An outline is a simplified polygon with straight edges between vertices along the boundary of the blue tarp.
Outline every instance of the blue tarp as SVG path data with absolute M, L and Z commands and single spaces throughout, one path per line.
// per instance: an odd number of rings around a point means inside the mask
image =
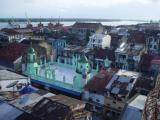
M 26 94 L 33 93 L 37 91 L 36 89 L 30 86 L 27 86 L 23 88 L 19 91 L 20 93 L 21 94 Z

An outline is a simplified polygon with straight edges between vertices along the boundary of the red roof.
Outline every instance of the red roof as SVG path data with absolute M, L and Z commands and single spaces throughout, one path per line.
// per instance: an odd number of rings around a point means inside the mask
M 160 65 L 160 56 L 156 55 L 152 55 L 144 54 L 141 59 L 141 60 L 139 64 L 141 69 L 144 70 L 149 70 L 149 69 L 151 65 L 152 64 L 156 64 Z
M 12 43 L 10 44 L 9 45 L 5 47 L 0 49 L 0 59 L 3 60 L 9 61 L 13 62 L 14 61 L 22 55 L 23 55 L 25 51 L 30 47 L 27 45 L 16 43 Z
M 2 31 L 9 35 L 14 35 L 21 34 L 13 29 L 3 28 L 5 29 L 0 30 Z
M 104 49 L 96 49 L 95 52 L 95 58 L 102 59 L 106 59 L 106 56 L 109 60 L 114 61 L 115 61 L 115 55 L 114 50 Z
M 145 33 L 141 31 L 130 31 L 129 42 L 135 41 L 133 42 L 138 43 L 145 43 L 146 42 L 145 39 L 146 41 Z
M 100 26 L 102 26 L 102 24 L 100 23 L 81 23 L 77 22 L 71 27 L 76 28 L 83 28 L 96 29 Z
M 117 70 L 116 69 L 112 69 L 108 71 L 106 70 L 102 70 L 96 75 L 85 85 L 84 89 L 90 91 L 100 91 L 98 92 L 103 91 L 104 91 L 104 90 L 106 86 L 109 82 L 111 79 L 113 75 Z

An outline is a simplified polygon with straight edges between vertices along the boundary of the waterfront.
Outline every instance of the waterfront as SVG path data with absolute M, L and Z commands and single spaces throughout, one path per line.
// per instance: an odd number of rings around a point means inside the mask
M 144 22 L 136 21 L 112 21 L 114 22 L 108 21 L 110 22 L 100 22 L 104 25 L 114 26 L 123 25 L 133 25 L 141 23 L 145 23 Z M 8 24 L 7 22 L 0 22 L 0 29 L 5 28 L 9 25 Z M 63 25 L 68 26 L 72 25 L 77 21 L 73 22 L 61 22 Z M 26 26 L 27 22 L 17 22 L 15 23 L 19 24 L 22 28 Z M 38 22 L 32 22 L 33 26 L 35 26 L 40 23 Z M 41 22 L 45 25 L 46 25 L 49 23 L 47 22 Z M 53 23 L 55 23 L 54 21 Z

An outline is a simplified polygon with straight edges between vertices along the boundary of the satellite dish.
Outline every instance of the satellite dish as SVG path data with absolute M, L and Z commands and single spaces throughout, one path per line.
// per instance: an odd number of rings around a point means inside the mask
M 10 84 L 6 86 L 6 88 L 10 88 L 15 86 L 18 82 L 19 81 L 15 81 Z

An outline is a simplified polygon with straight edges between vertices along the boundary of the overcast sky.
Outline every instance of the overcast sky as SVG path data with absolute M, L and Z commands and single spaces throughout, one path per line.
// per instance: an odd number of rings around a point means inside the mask
M 15 17 L 13 18 L 21 17 L 25 17 L 25 12 L 27 13 L 28 17 L 38 17 L 42 16 L 42 18 L 47 17 L 51 17 L 56 18 L 60 16 L 62 18 L 96 18 L 117 19 L 143 19 L 152 20 L 150 19 L 159 20 L 160 18 L 160 0 L 0 0 L 0 17 L 2 18 Z

